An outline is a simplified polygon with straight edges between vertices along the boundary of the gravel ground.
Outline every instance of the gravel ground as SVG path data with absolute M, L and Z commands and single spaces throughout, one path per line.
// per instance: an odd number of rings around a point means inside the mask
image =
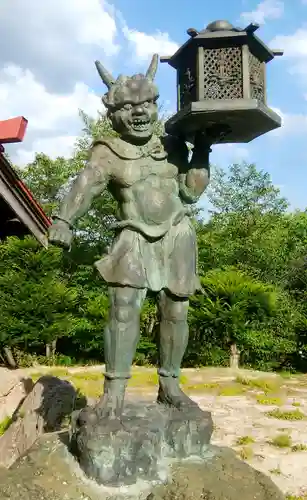
M 193 386 L 204 384 L 215 384 L 228 385 L 235 382 L 237 376 L 243 377 L 272 380 L 277 379 L 277 375 L 243 370 L 234 372 L 229 369 L 211 368 L 198 370 L 186 369 L 182 372 L 190 384 L 189 395 L 204 409 L 212 412 L 215 428 L 211 443 L 221 446 L 228 446 L 236 450 L 240 456 L 252 466 L 270 476 L 272 479 L 285 494 L 297 497 L 301 500 L 307 498 L 307 376 L 292 377 L 284 379 L 278 394 L 267 395 L 268 399 L 275 397 L 282 397 L 282 404 L 277 405 L 259 404 L 257 400 L 257 392 L 265 397 L 264 392 L 254 387 L 247 387 L 247 392 L 241 395 L 233 396 L 218 395 L 212 391 L 193 390 Z M 281 412 L 298 410 L 306 415 L 302 420 L 291 420 L 270 417 L 265 414 L 270 411 L 279 408 Z M 128 397 L 151 399 L 155 398 L 154 388 L 150 386 L 143 389 L 130 387 L 128 391 Z M 291 436 L 292 446 L 281 447 L 269 443 L 279 434 Z M 68 369 L 71 374 L 103 371 L 102 365 L 93 367 L 77 367 Z M 155 369 L 135 367 L 134 371 L 140 373 L 154 373 Z M 295 445 L 303 445 L 306 449 L 302 451 L 294 451 L 291 447 Z M 238 444 L 238 440 L 245 437 L 250 442 Z M 50 368 L 39 368 L 42 373 L 50 370 Z M 34 372 L 31 368 L 26 373 Z

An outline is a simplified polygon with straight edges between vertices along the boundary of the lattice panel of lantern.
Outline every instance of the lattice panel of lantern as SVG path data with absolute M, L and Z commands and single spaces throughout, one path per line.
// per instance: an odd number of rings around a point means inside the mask
M 228 48 L 204 49 L 204 100 L 229 99 L 234 99 L 243 98 L 243 78 L 242 55 L 241 47 L 226 47 Z
M 180 72 L 179 78 L 180 100 L 180 106 L 181 108 L 190 103 L 196 100 L 196 76 L 195 65 L 191 65 Z
M 250 85 L 250 97 L 253 99 L 257 99 L 264 103 L 265 101 L 265 66 L 263 62 L 259 61 L 259 59 L 254 56 L 250 51 L 249 53 L 249 63 Z

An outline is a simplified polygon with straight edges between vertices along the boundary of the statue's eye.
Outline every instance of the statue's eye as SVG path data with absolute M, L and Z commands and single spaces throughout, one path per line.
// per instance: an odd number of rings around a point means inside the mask
M 124 106 L 124 109 L 127 110 L 131 110 L 132 108 L 132 104 L 128 103 L 127 102 Z
M 149 105 L 149 102 L 147 101 L 146 100 L 143 104 L 143 105 L 146 109 Z

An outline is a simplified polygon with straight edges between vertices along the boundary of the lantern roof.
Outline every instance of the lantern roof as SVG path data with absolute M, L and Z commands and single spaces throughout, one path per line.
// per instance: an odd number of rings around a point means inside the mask
M 259 28 L 258 24 L 252 23 L 243 29 L 234 27 L 232 24 L 225 20 L 219 20 L 211 23 L 204 29 L 200 31 L 193 28 L 188 29 L 187 34 L 191 37 L 171 56 L 163 56 L 160 58 L 161 62 L 166 62 L 176 69 L 181 65 L 181 60 L 190 48 L 201 46 L 205 48 L 220 48 L 224 46 L 236 46 L 247 45 L 252 53 L 261 61 L 266 63 L 270 61 L 276 56 L 283 55 L 283 51 L 278 49 L 272 50 L 253 33 Z

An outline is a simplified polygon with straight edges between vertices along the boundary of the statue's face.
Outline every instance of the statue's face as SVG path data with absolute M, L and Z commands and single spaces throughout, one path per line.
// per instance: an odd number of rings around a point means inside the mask
M 158 118 L 158 111 L 156 101 L 157 97 L 153 94 L 153 89 L 146 79 L 131 79 L 121 88 L 115 98 L 118 102 L 117 106 L 110 114 L 114 130 L 121 134 L 123 138 L 131 142 L 140 143 L 145 143 L 153 136 L 154 124 Z

